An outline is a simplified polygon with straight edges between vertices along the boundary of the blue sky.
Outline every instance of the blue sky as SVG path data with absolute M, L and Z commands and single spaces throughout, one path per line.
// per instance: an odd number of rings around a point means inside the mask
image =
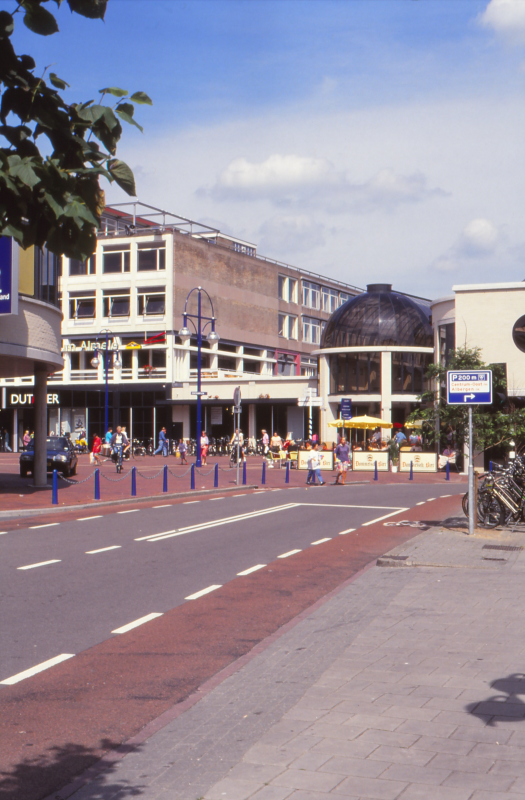
M 35 54 L 39 71 L 48 65 L 71 84 L 68 100 L 95 99 L 97 90 L 109 84 L 149 93 L 155 106 L 137 110 L 145 131 L 126 130 L 119 154 L 135 169 L 140 200 L 207 222 L 256 244 L 262 254 L 363 286 L 366 280 L 389 280 L 401 289 L 429 296 L 448 294 L 453 283 L 499 280 L 522 280 L 525 276 L 525 237 L 522 233 L 525 51 L 525 0 L 274 0 L 110 0 L 104 24 L 72 15 L 64 4 L 58 13 L 60 33 L 46 39 L 33 35 L 19 22 L 14 36 L 17 49 Z M 107 197 L 114 201 L 126 199 L 112 187 Z M 13 9 L 16 3 L 0 0 L 0 8 Z

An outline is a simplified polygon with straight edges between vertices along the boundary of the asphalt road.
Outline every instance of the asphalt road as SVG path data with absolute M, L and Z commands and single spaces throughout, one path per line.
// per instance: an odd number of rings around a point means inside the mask
M 0 536 L 0 586 L 2 641 L 0 652 L 0 682 L 7 681 L 0 689 L 18 680 L 19 675 L 63 654 L 74 655 L 120 634 L 114 631 L 151 615 L 161 615 L 182 604 L 193 601 L 188 598 L 210 588 L 223 586 L 244 572 L 267 565 L 279 557 L 292 558 L 298 553 L 341 535 L 352 536 L 352 529 L 411 507 L 420 502 L 458 492 L 458 486 L 416 484 L 379 486 L 370 485 L 264 491 L 174 505 L 158 503 L 160 507 L 122 511 L 99 516 L 79 514 L 78 520 L 49 523 L 44 520 L 40 526 L 10 531 Z

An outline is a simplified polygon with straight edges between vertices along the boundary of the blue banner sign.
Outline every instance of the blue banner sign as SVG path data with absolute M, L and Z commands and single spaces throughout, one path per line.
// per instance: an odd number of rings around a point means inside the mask
M 0 237 L 0 314 L 9 314 L 13 313 L 13 273 L 12 254 L 13 242 L 11 238 L 5 237 Z
M 467 405 L 488 404 L 492 403 L 492 370 L 474 371 L 470 370 L 462 371 L 447 371 L 447 404 Z
M 341 401 L 341 418 L 346 420 L 352 418 L 351 399 L 347 398 L 343 398 Z

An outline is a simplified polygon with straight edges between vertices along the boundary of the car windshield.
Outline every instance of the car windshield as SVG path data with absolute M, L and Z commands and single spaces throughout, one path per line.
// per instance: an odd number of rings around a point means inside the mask
M 64 437 L 47 437 L 47 450 L 54 451 L 66 451 L 69 449 L 68 444 L 68 440 Z

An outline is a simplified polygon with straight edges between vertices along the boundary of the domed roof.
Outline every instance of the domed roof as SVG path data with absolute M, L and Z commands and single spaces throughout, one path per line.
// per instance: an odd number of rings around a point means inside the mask
M 332 314 L 323 333 L 320 347 L 327 348 L 369 346 L 433 347 L 433 331 L 430 322 L 431 311 L 429 303 L 394 292 L 390 284 L 372 284 L 367 286 L 367 292 L 350 299 Z

